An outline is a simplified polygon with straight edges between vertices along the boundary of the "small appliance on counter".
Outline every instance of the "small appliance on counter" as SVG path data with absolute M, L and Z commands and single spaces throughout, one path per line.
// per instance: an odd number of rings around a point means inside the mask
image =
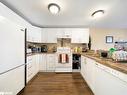
M 108 52 L 104 51 L 101 52 L 101 57 L 103 58 L 107 58 L 108 56 Z
M 89 50 L 86 48 L 82 48 L 82 52 L 87 52 Z
M 38 48 L 34 47 L 31 48 L 32 52 L 33 53 L 37 53 L 38 52 Z
M 48 50 L 48 49 L 47 45 L 42 45 L 41 48 L 41 52 L 47 52 Z
M 103 58 L 109 58 L 109 52 L 105 50 L 96 50 L 95 52 L 97 55 L 98 53 L 100 57 Z
M 32 50 L 31 49 L 27 49 L 27 54 L 32 53 Z

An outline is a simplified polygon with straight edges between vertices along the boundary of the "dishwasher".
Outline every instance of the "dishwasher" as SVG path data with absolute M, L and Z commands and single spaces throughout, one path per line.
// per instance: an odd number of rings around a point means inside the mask
M 127 75 L 118 71 L 103 65 L 96 62 L 95 71 L 95 95 L 127 95 Z

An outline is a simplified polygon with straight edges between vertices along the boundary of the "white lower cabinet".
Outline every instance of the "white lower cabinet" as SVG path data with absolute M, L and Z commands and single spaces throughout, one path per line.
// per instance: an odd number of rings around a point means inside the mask
M 54 72 L 55 70 L 56 56 L 56 54 L 42 54 L 40 60 L 40 67 L 39 65 L 40 71 L 45 72 Z
M 39 54 L 31 56 L 29 56 L 27 58 L 27 82 L 28 82 L 38 73 L 39 69 Z
M 43 71 L 42 72 L 46 71 L 46 63 L 47 59 L 46 61 L 47 57 L 46 59 L 46 54 L 41 54 L 40 57 L 39 67 L 39 71 Z
M 120 75 L 118 76 L 122 76 L 120 80 L 120 78 L 113 75 L 112 72 L 112 71 L 116 71 L 114 70 L 113 69 L 100 64 L 101 63 L 98 63 L 92 59 L 82 56 L 81 59 L 81 73 L 83 77 L 95 95 L 127 95 L 127 81 L 122 80 L 127 78 L 127 75 L 123 74 L 123 73 L 117 71 L 117 76 Z M 124 78 L 125 76 L 126 76 L 126 78 Z M 115 72 L 114 74 L 116 74 Z M 106 68 L 103 68 L 104 67 Z M 106 69 L 107 68 L 109 69 Z
M 94 72 L 95 65 L 95 61 L 89 58 L 87 58 L 83 56 L 81 58 L 81 73 L 83 77 L 93 92 L 94 94 L 95 90 L 95 85 L 94 87 L 95 81 L 95 77 L 94 79 L 95 76 L 95 72 L 94 74 L 95 70 Z
M 56 56 L 55 54 L 47 54 L 47 71 L 54 72 L 55 71 L 55 67 L 56 59 L 55 60 Z
M 24 65 L 15 69 L 5 73 L 5 74 L 0 75 L 0 86 L 1 84 L 0 89 L 0 95 L 17 95 L 18 91 L 19 92 L 24 88 L 25 84 L 25 75 L 23 74 L 25 74 L 24 70 L 25 72 L 24 67 L 25 69 Z

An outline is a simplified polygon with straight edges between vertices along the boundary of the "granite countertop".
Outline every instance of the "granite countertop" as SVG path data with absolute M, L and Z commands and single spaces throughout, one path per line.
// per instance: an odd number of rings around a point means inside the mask
M 111 59 L 105 58 L 100 58 L 99 55 L 97 55 L 93 53 L 82 53 L 83 56 L 90 58 L 101 64 L 109 67 L 116 70 L 121 72 L 127 74 L 127 62 L 115 62 Z

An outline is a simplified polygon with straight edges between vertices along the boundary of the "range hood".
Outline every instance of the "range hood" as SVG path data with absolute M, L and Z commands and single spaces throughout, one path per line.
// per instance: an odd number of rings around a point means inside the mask
M 70 44 L 71 43 L 71 39 L 69 38 L 57 38 L 57 42 L 60 43 L 60 47 L 66 47 L 66 44 Z

